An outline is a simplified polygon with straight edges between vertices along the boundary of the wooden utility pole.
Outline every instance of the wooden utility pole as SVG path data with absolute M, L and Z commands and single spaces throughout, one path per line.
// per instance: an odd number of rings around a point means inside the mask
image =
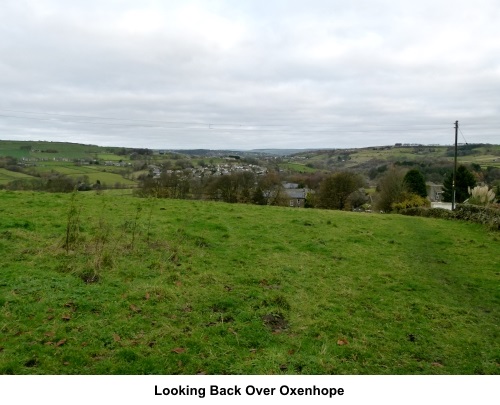
M 454 169 L 453 173 L 452 190 L 452 210 L 455 210 L 456 200 L 456 180 L 457 164 L 458 136 L 458 121 L 456 121 L 455 124 L 455 138 L 454 159 Z

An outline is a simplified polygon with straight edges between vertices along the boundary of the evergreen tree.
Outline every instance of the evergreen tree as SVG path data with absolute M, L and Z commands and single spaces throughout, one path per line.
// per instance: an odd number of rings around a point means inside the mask
M 461 165 L 457 168 L 456 176 L 456 180 L 455 189 L 456 193 L 455 198 L 456 203 L 462 203 L 469 197 L 469 193 L 468 189 L 476 186 L 476 181 L 474 176 L 465 166 Z M 443 183 L 443 197 L 444 201 L 448 202 L 452 202 L 453 198 L 453 173 L 450 173 L 445 179 Z
M 418 195 L 422 197 L 427 197 L 427 191 L 424 178 L 420 171 L 416 169 L 412 169 L 407 172 L 405 176 L 403 181 L 405 187 L 408 192 Z
M 266 205 L 267 203 L 266 199 L 262 190 L 260 187 L 257 187 L 254 192 L 252 199 L 253 203 L 259 205 Z

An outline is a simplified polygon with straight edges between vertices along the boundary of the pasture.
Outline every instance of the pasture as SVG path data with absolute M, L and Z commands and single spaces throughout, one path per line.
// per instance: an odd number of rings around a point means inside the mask
M 0 374 L 498 374 L 500 369 L 500 236 L 476 224 L 425 218 L 191 201 L 143 199 L 117 192 L 60 194 L 0 191 Z

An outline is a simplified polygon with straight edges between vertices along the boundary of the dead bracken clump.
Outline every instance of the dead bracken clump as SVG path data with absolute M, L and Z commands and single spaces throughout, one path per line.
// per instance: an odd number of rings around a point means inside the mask
M 285 318 L 282 313 L 275 313 L 277 314 L 270 313 L 272 314 L 267 314 L 263 316 L 262 317 L 263 323 L 268 327 L 274 332 L 278 333 L 288 328 L 288 322 Z
M 94 270 L 96 269 L 86 268 L 78 273 L 79 278 L 84 282 L 87 284 L 90 284 L 99 282 L 100 278 L 99 274 Z

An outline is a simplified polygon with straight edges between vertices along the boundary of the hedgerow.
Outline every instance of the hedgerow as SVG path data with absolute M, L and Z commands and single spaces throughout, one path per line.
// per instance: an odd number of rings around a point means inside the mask
M 484 207 L 468 204 L 459 204 L 454 211 L 447 210 L 440 208 L 433 208 L 417 207 L 407 208 L 398 212 L 404 215 L 436 218 L 460 220 L 482 224 L 493 230 L 500 231 L 500 209 L 493 207 Z

